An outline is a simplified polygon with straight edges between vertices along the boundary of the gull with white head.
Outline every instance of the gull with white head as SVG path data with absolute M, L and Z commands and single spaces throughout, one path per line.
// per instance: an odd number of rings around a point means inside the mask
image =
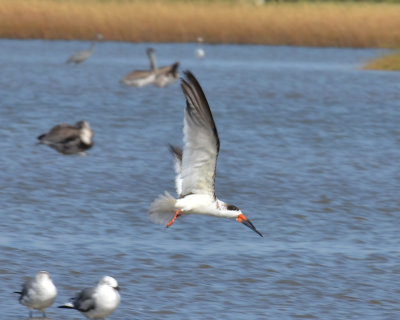
M 29 317 L 32 318 L 32 312 L 34 309 L 42 312 L 44 318 L 46 318 L 46 309 L 52 305 L 57 295 L 57 290 L 50 277 L 49 273 L 45 271 L 39 271 L 35 277 L 27 281 L 23 284 L 22 291 L 14 292 L 20 294 L 19 301 L 21 304 L 27 306 L 29 309 Z
M 226 218 L 232 218 L 248 227 L 261 236 L 262 235 L 238 207 L 221 201 L 216 197 L 214 188 L 217 159 L 220 145 L 217 129 L 205 95 L 200 85 L 191 72 L 187 71 L 185 73 L 187 80 L 182 79 L 182 87 L 186 100 L 186 105 L 184 121 L 184 145 L 183 152 L 180 148 L 171 147 L 175 156 L 176 182 L 176 189 L 179 196 L 177 200 L 167 192 L 154 200 L 150 207 L 149 214 L 152 221 L 159 223 L 167 223 L 167 227 L 171 226 L 179 216 L 191 214 L 200 214 Z
M 99 282 L 96 287 L 90 288 L 86 288 L 81 291 L 67 303 L 58 307 L 59 308 L 75 309 L 81 312 L 86 317 L 89 319 L 104 319 L 114 312 L 120 303 L 120 298 L 118 282 L 112 277 L 108 276 L 104 276 Z

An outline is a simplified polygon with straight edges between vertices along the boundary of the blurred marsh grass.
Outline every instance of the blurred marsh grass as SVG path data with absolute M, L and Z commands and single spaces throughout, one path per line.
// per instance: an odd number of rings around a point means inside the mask
M 209 43 L 263 44 L 280 45 L 353 47 L 380 47 L 389 48 L 398 47 L 400 43 L 400 4 L 376 3 L 307 2 L 285 3 L 269 2 L 262 5 L 254 5 L 255 1 L 195 1 L 171 0 L 167 1 L 155 0 L 56 0 L 0 0 L 0 37 L 5 38 L 79 39 L 92 39 L 96 33 L 102 33 L 106 40 L 137 42 L 194 42 L 200 35 Z
M 372 70 L 393 71 L 400 71 L 400 51 L 398 50 L 395 52 L 389 53 L 375 59 L 373 59 L 367 62 L 363 69 L 368 70 Z

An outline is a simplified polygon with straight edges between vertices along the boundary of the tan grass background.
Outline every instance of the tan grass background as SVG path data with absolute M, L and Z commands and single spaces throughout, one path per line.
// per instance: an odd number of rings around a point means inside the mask
M 202 36 L 207 43 L 238 43 L 311 46 L 362 47 L 380 47 L 391 48 L 400 46 L 400 5 L 384 3 L 272 3 L 257 6 L 248 3 L 160 1 L 82 0 L 0 0 L 0 37 L 7 38 L 81 39 L 92 39 L 96 33 L 102 33 L 107 40 L 138 42 L 194 42 L 198 36 Z

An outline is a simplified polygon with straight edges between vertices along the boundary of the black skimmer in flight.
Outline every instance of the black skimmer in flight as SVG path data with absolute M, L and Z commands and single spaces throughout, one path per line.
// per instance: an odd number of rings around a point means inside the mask
M 171 226 L 178 217 L 189 214 L 200 214 L 226 218 L 232 218 L 248 227 L 261 236 L 262 235 L 238 207 L 221 201 L 216 197 L 214 188 L 217 159 L 220 145 L 217 129 L 206 97 L 200 85 L 191 72 L 187 71 L 185 73 L 187 80 L 183 79 L 181 84 L 186 100 L 184 123 L 184 148 L 170 147 L 175 155 L 176 183 L 176 189 L 179 196 L 177 200 L 167 192 L 159 196 L 151 205 L 149 212 L 151 220 L 158 223 L 167 223 L 167 227 Z

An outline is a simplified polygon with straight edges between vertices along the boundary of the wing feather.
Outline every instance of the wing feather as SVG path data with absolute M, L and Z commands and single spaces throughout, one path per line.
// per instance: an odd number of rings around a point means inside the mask
M 177 195 L 180 196 L 182 192 L 182 180 L 181 176 L 182 166 L 182 156 L 183 152 L 181 148 L 179 147 L 174 146 L 170 145 L 170 149 L 174 156 L 175 171 L 176 175 L 175 182 Z
M 184 124 L 184 145 L 181 176 L 182 180 L 182 196 L 192 193 L 208 194 L 215 197 L 214 187 L 215 177 L 216 165 L 220 144 L 218 134 L 212 114 L 206 97 L 200 85 L 191 72 L 187 71 L 185 73 L 187 80 L 182 79 L 182 87 L 186 100 L 186 105 Z
M 83 312 L 87 312 L 95 308 L 96 307 L 95 302 L 94 296 L 95 292 L 95 288 L 86 288 L 79 292 L 73 300 L 74 307 L 78 310 Z

